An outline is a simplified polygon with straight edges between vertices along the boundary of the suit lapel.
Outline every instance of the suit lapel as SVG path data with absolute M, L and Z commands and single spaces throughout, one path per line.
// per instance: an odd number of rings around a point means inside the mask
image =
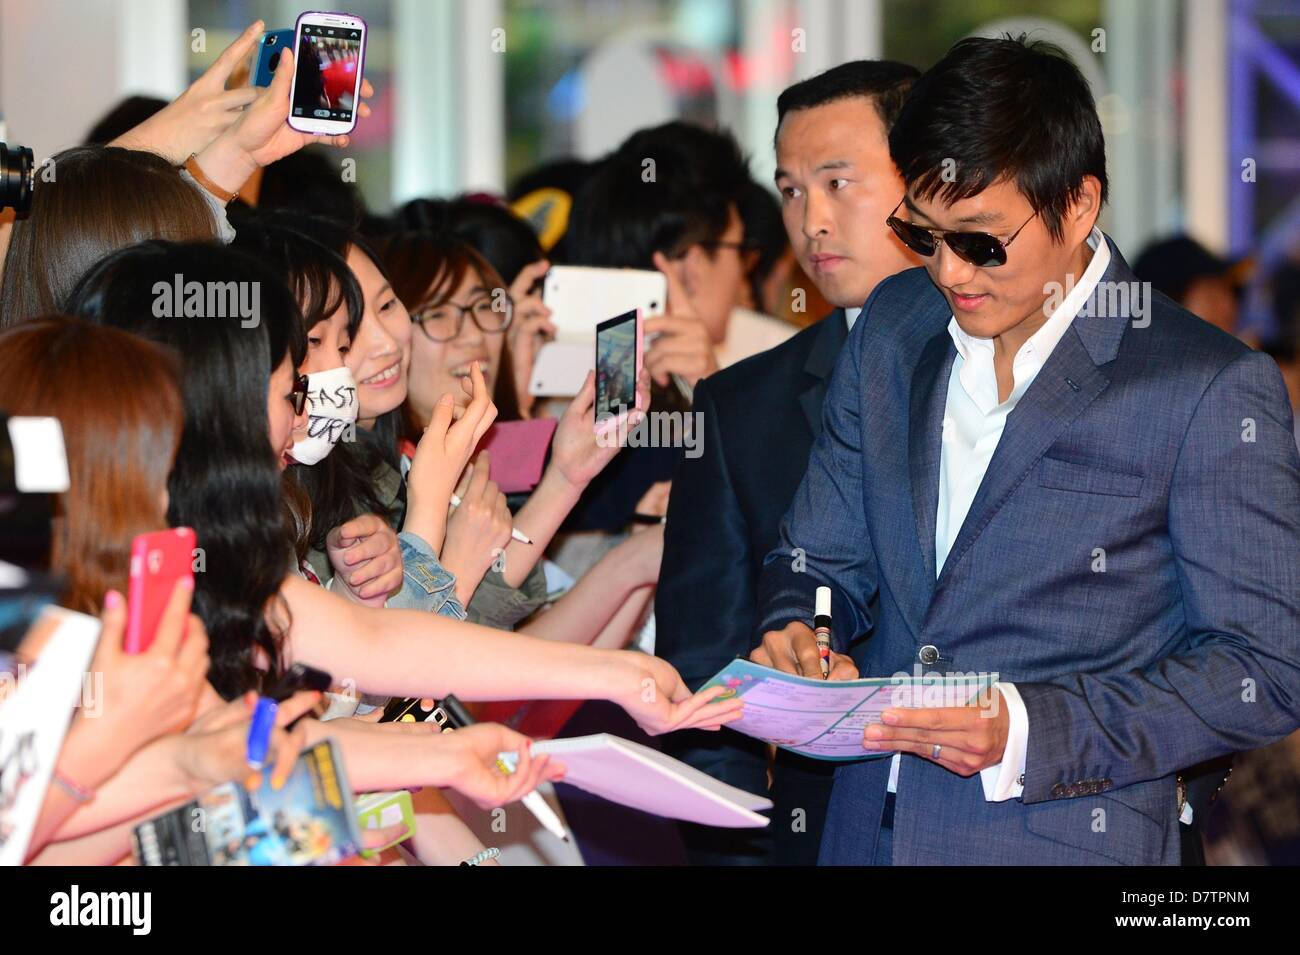
M 949 379 L 957 351 L 946 328 L 931 338 L 924 348 L 912 378 L 910 396 L 908 453 L 911 490 L 919 545 L 925 571 L 926 604 L 935 580 L 935 534 L 939 476 L 942 448 L 942 431 Z
M 1097 306 L 1097 289 L 1081 309 L 1035 379 L 1009 416 L 992 458 L 935 586 L 941 589 L 954 568 L 1012 492 L 1063 431 L 1105 390 L 1110 380 L 1101 368 L 1115 359 L 1129 316 L 1107 316 Z M 1134 281 L 1134 275 L 1111 243 L 1112 260 L 1098 283 L 1099 290 L 1112 282 Z M 937 470 L 936 466 L 934 492 L 937 502 Z M 930 554 L 935 543 L 930 539 Z
M 838 308 L 822 320 L 820 329 L 803 369 L 813 380 L 806 389 L 799 394 L 798 398 L 801 408 L 810 428 L 814 441 L 820 436 L 822 424 L 822 409 L 829 379 L 847 336 L 847 328 L 844 310 Z

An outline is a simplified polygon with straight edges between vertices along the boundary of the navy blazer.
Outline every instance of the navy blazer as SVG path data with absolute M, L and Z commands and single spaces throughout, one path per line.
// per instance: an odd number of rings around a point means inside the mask
M 673 664 L 691 687 L 703 682 L 737 655 L 747 656 L 752 647 L 758 579 L 766 554 L 777 542 L 779 524 L 803 476 L 814 441 L 821 429 L 821 410 L 827 384 L 848 332 L 843 310 L 839 309 L 780 345 L 742 361 L 696 384 L 693 408 L 704 431 L 699 457 L 683 457 L 674 474 L 656 602 L 656 653 Z
M 758 579 L 765 555 L 777 542 L 779 524 L 804 474 L 813 443 L 821 428 L 821 408 L 829 378 L 848 333 L 844 311 L 839 309 L 775 347 L 740 362 L 696 383 L 693 408 L 704 430 L 699 457 L 682 457 L 673 479 L 655 607 L 657 655 L 674 664 L 689 687 L 696 688 L 736 656 L 748 656 L 753 644 Z M 665 737 L 666 750 L 720 779 L 753 792 L 764 792 L 768 783 L 765 745 L 738 735 L 696 732 Z
M 939 655 L 930 672 L 995 672 L 1018 687 L 1028 713 L 1029 732 L 1023 797 L 986 802 L 978 775 L 963 778 L 917 756 L 902 757 L 892 842 L 894 864 L 1173 864 L 1180 858 L 1174 772 L 1209 758 L 1269 744 L 1300 726 L 1300 468 L 1287 395 L 1275 363 L 1155 293 L 1143 320 L 1119 314 L 1117 290 L 1137 280 L 1112 243 L 1112 260 L 1099 284 L 1012 413 L 949 556 L 936 581 L 935 534 L 942 424 L 955 348 L 947 330 L 951 309 L 923 269 L 909 270 L 878 285 L 843 350 L 827 395 L 821 436 L 761 577 L 758 633 L 811 617 L 815 583 L 833 586 L 836 636 L 866 642 L 857 658 L 869 676 L 908 672 Z M 869 863 L 878 836 L 890 759 L 846 763 L 837 772 L 820 858 L 825 863 Z M 795 547 L 805 556 L 802 574 L 790 557 Z

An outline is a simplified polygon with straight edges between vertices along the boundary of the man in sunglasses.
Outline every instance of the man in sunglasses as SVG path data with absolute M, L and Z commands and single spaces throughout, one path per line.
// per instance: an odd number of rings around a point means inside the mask
M 1089 86 L 1072 62 L 1050 44 L 1008 38 L 963 40 L 916 83 L 889 138 L 907 193 L 888 224 L 925 262 L 879 285 L 849 337 L 827 394 L 821 437 L 762 574 L 756 661 L 811 674 L 818 654 L 810 631 L 815 586 L 832 587 L 835 650 L 851 649 L 865 675 L 998 674 L 995 689 L 977 706 L 898 708 L 863 732 L 863 761 L 844 765 L 836 775 L 820 857 L 825 864 L 1177 864 L 1180 768 L 1281 738 L 1300 726 L 1300 469 L 1283 382 L 1270 360 L 1138 284 L 1116 246 L 1094 226 L 1106 195 L 1105 145 Z M 837 654 L 834 676 L 854 674 L 853 665 Z
M 821 407 L 830 375 L 853 321 L 878 281 L 918 262 L 883 222 L 904 187 L 887 149 L 889 129 L 918 70 L 888 60 L 846 63 L 785 89 L 777 100 L 776 180 L 786 232 L 802 268 L 836 310 L 779 346 L 718 372 L 695 386 L 694 408 L 704 428 L 700 456 L 683 458 L 674 475 L 656 605 L 656 653 L 674 664 L 690 686 L 699 686 L 731 660 L 752 650 L 758 579 L 762 558 L 777 540 L 778 524 L 800 482 L 821 423 Z M 815 864 L 834 765 L 782 752 L 773 770 L 771 832 L 683 826 L 688 855 L 696 864 Z M 767 746 L 739 735 L 697 732 L 666 736 L 663 748 L 722 781 L 759 794 L 768 788 Z

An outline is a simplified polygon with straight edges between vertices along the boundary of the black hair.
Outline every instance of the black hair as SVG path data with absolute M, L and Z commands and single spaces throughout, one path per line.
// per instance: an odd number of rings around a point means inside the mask
M 272 267 L 293 290 L 304 316 L 303 326 L 307 332 L 342 306 L 348 311 L 348 338 L 354 340 L 363 317 L 364 303 L 360 286 L 341 254 L 312 236 L 342 234 L 335 223 L 308 215 L 278 212 L 273 215 L 244 213 L 236 220 L 237 236 L 234 247 L 244 248 Z M 296 555 L 302 560 L 312 548 L 323 552 L 329 531 L 363 513 L 387 516 L 388 510 L 375 492 L 370 467 L 349 441 L 340 441 L 324 459 L 313 465 L 293 464 L 284 472 L 286 501 L 293 530 Z
M 399 482 L 399 495 L 391 508 L 385 508 L 374 495 L 374 476 L 383 465 L 400 471 L 399 441 L 404 431 L 403 410 L 400 406 L 378 417 L 372 429 L 358 428 L 356 442 L 339 442 L 323 463 L 339 458 L 331 467 L 340 483 L 346 480 L 338 474 L 344 468 L 352 473 L 345 484 L 332 489 L 309 483 L 318 477 L 324 481 L 330 472 L 310 473 L 304 483 L 314 502 L 327 509 L 313 522 L 312 537 L 323 540 L 318 533 L 322 527 L 325 534 L 334 526 L 360 514 L 371 512 L 387 519 L 392 526 L 401 527 L 405 509 L 405 485 Z M 350 248 L 355 248 L 367 257 L 391 286 L 392 282 L 382 257 L 367 238 L 337 222 L 320 221 L 312 224 L 311 236 L 345 260 Z M 353 513 L 337 520 L 347 509 L 348 488 L 351 488 Z
M 85 144 L 92 145 L 109 143 L 147 120 L 167 106 L 169 101 L 160 98 L 142 95 L 132 95 L 122 99 L 97 121 L 87 133 Z
M 596 162 L 567 158 L 543 163 L 524 172 L 512 183 L 507 193 L 507 201 L 514 203 L 534 192 L 545 189 L 552 189 L 564 193 L 570 200 L 569 210 L 573 199 L 598 167 Z M 569 263 L 568 232 L 569 213 L 565 211 L 563 230 L 548 250 L 548 259 L 553 263 Z
M 307 348 L 297 304 L 288 289 L 269 268 L 241 252 L 214 245 L 148 241 L 117 251 L 93 267 L 72 291 L 67 310 L 98 324 L 118 327 L 170 347 L 181 357 L 185 423 L 175 464 L 169 478 L 169 524 L 194 528 L 205 569 L 197 574 L 193 606 L 209 633 L 211 662 L 209 680 L 227 700 L 263 685 L 263 675 L 254 667 L 254 654 L 259 648 L 269 660 L 268 681 L 277 678 L 283 667 L 282 641 L 288 625 L 288 610 L 278 592 L 294 563 L 282 501 L 280 477 L 267 426 L 268 379 L 285 359 L 300 366 Z M 258 290 L 257 322 L 251 326 L 238 315 L 166 316 L 158 307 L 160 296 L 169 294 L 175 275 L 187 282 L 232 283 Z
M 575 195 L 595 170 L 597 163 L 573 158 L 565 158 L 547 162 L 527 170 L 514 180 L 507 193 L 508 200 L 513 202 L 532 192 L 545 188 L 554 188 L 567 193 L 571 196 Z
M 841 64 L 786 88 L 779 96 L 777 102 L 777 133 L 788 112 L 813 108 L 854 97 L 870 98 L 887 132 L 891 129 L 897 119 L 907 95 L 914 82 L 922 74 L 914 67 L 900 62 L 884 60 L 860 60 Z
M 333 227 L 331 222 L 312 215 L 281 211 L 271 214 L 254 210 L 237 212 L 231 219 L 237 233 L 233 246 L 247 252 L 272 268 L 294 293 L 303 316 L 303 327 L 308 332 L 317 324 L 329 318 L 341 307 L 347 308 L 349 338 L 355 337 L 365 309 L 360 287 L 343 257 L 313 237 L 317 231 Z
M 393 212 L 392 220 L 398 231 L 406 231 L 432 235 L 446 233 L 466 243 L 486 259 L 508 287 L 524 267 L 545 257 L 537 236 L 530 225 L 506 207 L 499 204 L 460 197 L 455 199 L 414 199 Z
M 889 136 L 890 153 L 908 188 L 916 197 L 928 200 L 937 195 L 946 205 L 968 198 L 1001 181 L 1012 181 L 1040 215 L 1054 240 L 1062 239 L 1064 214 L 1080 194 L 1086 175 L 1099 180 L 1103 203 L 1108 195 L 1103 131 L 1088 82 L 1059 46 L 1021 34 L 1017 37 L 967 38 L 957 43 L 915 83 Z
M 684 122 L 677 121 L 633 133 L 614 153 L 607 157 L 575 197 L 567 236 L 568 260 L 571 264 L 651 269 L 654 251 L 673 257 L 683 254 L 691 245 L 716 241 L 726 230 L 731 210 L 737 206 L 745 184 L 751 180 L 744 155 L 730 132 L 709 130 Z
M 747 279 L 756 309 L 762 310 L 762 286 L 789 247 L 789 239 L 784 224 L 780 202 L 769 189 L 756 182 L 750 181 L 738 201 L 738 210 L 743 223 L 746 244 L 757 256 L 748 270 Z
M 263 171 L 257 199 L 259 209 L 287 210 L 332 220 L 349 229 L 356 228 L 366 214 L 365 202 L 358 188 L 341 175 L 340 158 L 324 147 L 315 146 L 306 148 L 269 164 Z

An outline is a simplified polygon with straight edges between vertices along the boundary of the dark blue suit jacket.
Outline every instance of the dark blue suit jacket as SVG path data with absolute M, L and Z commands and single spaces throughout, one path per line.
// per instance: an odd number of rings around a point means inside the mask
M 1116 288 L 1137 280 L 1112 243 L 1112 261 L 1096 290 L 1013 411 L 950 554 L 936 581 L 935 533 L 942 422 L 955 348 L 946 329 L 952 312 L 923 269 L 910 270 L 881 283 L 856 324 L 834 373 L 824 409 L 824 428 L 761 579 L 759 633 L 811 615 L 815 583 L 832 585 L 837 636 L 866 642 L 858 658 L 866 675 L 889 675 L 919 666 L 921 647 L 938 648 L 940 672 L 994 672 L 1017 685 L 1028 711 L 1029 733 L 1023 798 L 987 803 L 978 776 L 961 777 L 919 757 L 902 758 L 893 835 L 895 864 L 1177 863 L 1179 857 L 1174 773 L 1201 760 L 1270 743 L 1300 726 L 1300 469 L 1287 396 L 1275 364 L 1156 293 L 1144 321 L 1116 313 Z M 822 847 L 823 863 L 870 862 L 879 830 L 890 759 L 845 764 L 838 770 Z M 797 546 L 806 556 L 806 573 L 795 573 L 790 554 Z
M 674 477 L 665 532 L 665 547 L 656 597 L 656 653 L 677 667 L 689 687 L 699 686 L 736 656 L 748 656 L 753 644 L 758 579 L 765 555 L 777 543 L 779 523 L 802 479 L 813 443 L 821 428 L 821 408 L 827 384 L 848 332 L 843 311 L 839 309 L 780 345 L 725 369 L 696 384 L 693 407 L 703 426 L 702 453 L 697 458 L 682 458 Z M 665 748 L 711 775 L 755 793 L 766 790 L 767 759 L 764 745 L 732 733 L 683 733 L 665 737 Z

